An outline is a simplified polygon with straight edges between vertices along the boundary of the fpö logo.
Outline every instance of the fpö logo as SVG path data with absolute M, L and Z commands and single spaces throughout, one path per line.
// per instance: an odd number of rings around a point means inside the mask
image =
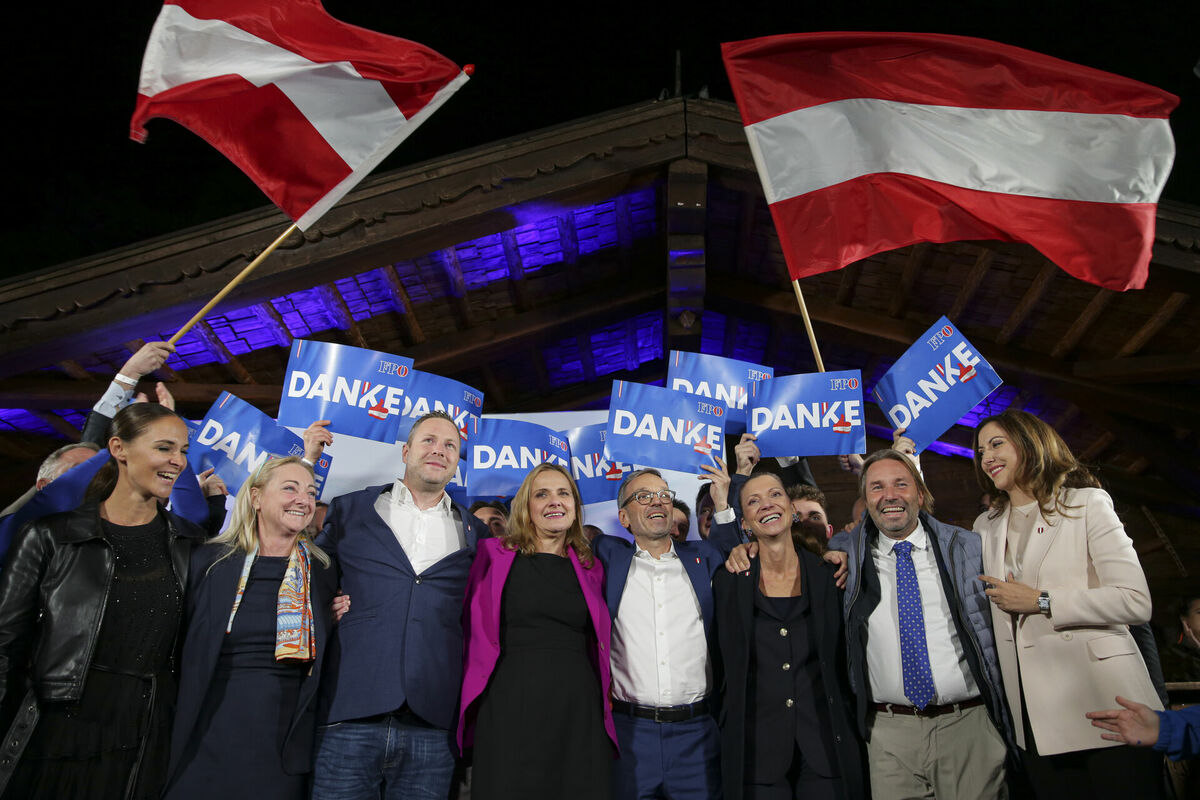
M 933 333 L 925 342 L 930 346 L 931 350 L 935 351 L 948 339 L 954 336 L 955 332 L 953 328 L 950 324 L 946 324 L 939 330 Z

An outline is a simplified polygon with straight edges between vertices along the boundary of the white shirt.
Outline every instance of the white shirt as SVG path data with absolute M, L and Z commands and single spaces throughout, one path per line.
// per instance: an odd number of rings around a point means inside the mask
M 710 694 L 712 680 L 705 632 L 699 603 L 690 580 L 672 542 L 669 550 L 657 559 L 637 545 L 612 631 L 611 660 L 614 698 L 627 702 L 655 706 L 673 706 L 697 702 Z
M 404 550 L 417 575 L 447 556 L 465 547 L 465 539 L 462 521 L 458 519 L 449 496 L 444 491 L 437 504 L 426 510 L 418 508 L 408 487 L 398 478 L 390 491 L 381 493 L 374 503 L 374 509 L 391 530 Z
M 919 588 L 926 635 L 926 642 L 935 692 L 934 704 L 958 703 L 978 697 L 980 693 L 970 672 L 951 614 L 951 609 L 944 592 L 935 555 L 930 546 L 928 534 L 919 521 L 917 527 L 906 539 L 913 544 L 911 553 Z M 898 618 L 895 542 L 881 533 L 871 545 L 871 554 L 880 581 L 881 599 L 868 620 L 866 652 L 868 675 L 873 701 L 912 706 L 904 693 Z

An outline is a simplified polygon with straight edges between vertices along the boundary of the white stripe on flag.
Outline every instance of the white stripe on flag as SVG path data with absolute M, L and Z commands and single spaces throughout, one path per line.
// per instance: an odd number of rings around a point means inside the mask
M 177 5 L 165 5 L 156 22 L 145 54 L 139 93 L 148 97 L 187 83 L 236 74 L 258 87 L 274 83 L 290 100 L 352 170 L 377 151 L 382 143 L 381 135 L 404 125 L 405 118 L 379 81 L 364 79 L 348 61 L 317 63 L 220 20 L 199 20 Z
M 1172 167 L 1174 146 L 1167 120 L 1104 114 L 931 106 L 857 97 L 798 110 L 747 126 L 746 131 L 769 204 L 874 173 L 900 173 L 975 190 L 1057 199 L 1117 203 L 1156 203 Z

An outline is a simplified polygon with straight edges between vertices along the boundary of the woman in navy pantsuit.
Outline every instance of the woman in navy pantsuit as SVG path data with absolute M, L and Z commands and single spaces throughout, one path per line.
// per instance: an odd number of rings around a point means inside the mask
M 167 798 L 253 797 L 257 799 L 299 800 L 307 797 L 315 721 L 315 698 L 332 621 L 331 601 L 336 590 L 336 571 L 327 556 L 303 535 L 315 512 L 316 490 L 311 467 L 295 457 L 266 461 L 239 491 L 229 530 L 193 555 L 187 597 L 187 617 L 177 711 L 173 729 Z

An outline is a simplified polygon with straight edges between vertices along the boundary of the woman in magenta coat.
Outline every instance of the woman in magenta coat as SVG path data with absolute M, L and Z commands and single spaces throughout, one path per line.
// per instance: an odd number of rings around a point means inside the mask
M 609 652 L 611 621 L 602 593 L 603 567 L 593 557 L 579 519 L 580 497 L 573 481 L 564 468 L 547 463 L 531 470 L 514 498 L 506 537 L 481 541 L 469 578 L 465 616 L 465 664 L 458 737 L 460 749 L 474 745 L 473 798 L 607 800 L 609 771 L 617 743 L 608 700 L 610 681 Z

